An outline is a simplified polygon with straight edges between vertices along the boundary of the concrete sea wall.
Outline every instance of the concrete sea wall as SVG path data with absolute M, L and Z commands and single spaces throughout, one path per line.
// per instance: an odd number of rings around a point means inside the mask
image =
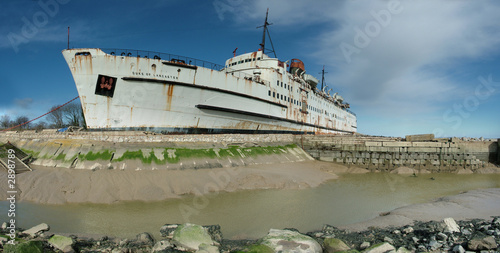
M 289 135 L 280 136 L 274 135 L 238 135 L 232 134 L 210 135 L 158 135 L 141 132 L 76 132 L 60 133 L 54 130 L 39 132 L 32 131 L 14 132 L 8 132 L 0 134 L 0 142 L 10 142 L 36 158 L 31 164 L 43 166 L 82 169 L 133 169 L 137 170 L 146 169 L 196 169 L 230 167 L 264 164 L 268 164 L 314 160 L 308 154 L 292 142 L 293 138 Z
M 421 170 L 425 170 L 433 172 L 454 172 L 461 169 L 465 169 L 473 171 L 489 166 L 500 161 L 499 156 L 499 146 L 498 141 L 460 141 L 454 138 L 449 141 L 444 140 L 428 141 L 403 141 L 399 138 L 377 137 L 313 136 L 296 136 L 296 143 L 309 153 L 313 157 L 319 160 L 341 163 L 348 165 L 352 165 L 368 169 L 374 171 L 389 171 L 402 166 Z
M 292 162 L 314 159 L 364 168 L 374 171 L 391 171 L 399 167 L 406 167 L 434 172 L 455 172 L 463 169 L 474 172 L 480 169 L 500 163 L 500 146 L 497 140 L 465 141 L 456 138 L 446 139 L 433 139 L 428 136 L 409 136 L 406 139 L 415 141 L 403 141 L 399 138 L 364 136 L 267 134 L 225 134 L 203 135 L 164 135 L 133 131 L 99 132 L 67 132 L 61 133 L 54 130 L 45 130 L 40 132 L 30 131 L 0 133 L 0 143 L 9 141 L 30 152 L 38 159 L 33 164 L 48 166 L 86 169 L 113 168 L 148 168 L 152 169 L 163 168 L 181 169 L 186 168 L 206 168 Z M 424 137 L 429 141 L 421 141 Z

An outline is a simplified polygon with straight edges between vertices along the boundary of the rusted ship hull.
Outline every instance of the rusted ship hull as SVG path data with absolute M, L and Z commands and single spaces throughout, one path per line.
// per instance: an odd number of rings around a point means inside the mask
M 316 133 L 352 133 L 356 131 L 356 116 L 348 110 L 327 99 L 323 95 L 316 92 L 298 77 L 286 72 L 286 65 L 260 52 L 256 52 L 242 56 L 250 60 L 229 59 L 225 66 L 221 66 L 193 59 L 150 52 L 117 50 L 107 53 L 100 49 L 88 49 L 64 49 L 63 54 L 73 75 L 83 108 L 88 129 L 107 130 L 142 130 L 162 132 L 213 133 L 223 132 Z M 235 68 L 234 60 L 238 60 L 240 68 Z

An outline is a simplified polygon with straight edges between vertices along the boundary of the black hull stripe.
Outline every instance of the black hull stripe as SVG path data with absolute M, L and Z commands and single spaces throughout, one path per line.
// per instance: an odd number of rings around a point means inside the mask
M 183 82 L 169 81 L 146 78 L 127 77 L 123 77 L 122 80 L 129 81 L 150 82 L 155 83 L 170 84 L 188 87 L 206 90 L 210 90 L 233 95 L 248 98 L 262 102 L 285 108 L 288 108 L 288 106 L 278 103 L 257 97 L 246 94 L 223 89 L 205 86 L 192 84 Z
M 328 130 L 341 132 L 348 133 L 354 133 L 351 131 L 349 131 L 332 128 L 325 127 L 303 122 L 273 116 L 269 115 L 251 112 L 233 109 L 213 106 L 198 104 L 195 108 L 218 111 L 233 113 L 257 117 L 270 119 L 282 121 L 301 125 L 318 128 Z

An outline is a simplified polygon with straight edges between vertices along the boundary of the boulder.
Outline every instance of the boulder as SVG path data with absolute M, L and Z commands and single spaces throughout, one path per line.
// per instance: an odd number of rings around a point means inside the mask
M 493 236 L 477 236 L 468 241 L 468 245 L 467 245 L 469 250 L 475 251 L 482 250 L 487 250 L 496 249 L 498 246 Z
M 324 241 L 323 247 L 326 253 L 331 253 L 345 251 L 350 250 L 350 247 L 345 244 L 342 240 L 335 238 L 325 238 Z
M 274 252 L 281 252 L 310 253 L 322 253 L 322 248 L 319 243 L 312 238 L 308 236 L 299 233 L 295 231 L 287 230 L 271 229 L 267 235 L 262 239 L 262 244 L 267 246 L 274 250 Z
M 147 233 L 148 232 L 144 232 L 139 234 L 136 236 L 137 241 L 144 244 L 149 245 L 154 245 L 154 239 L 151 234 Z
M 207 230 L 203 226 L 187 223 L 186 224 L 180 225 L 176 229 L 173 234 L 173 238 L 172 239 L 175 245 L 185 248 L 185 249 L 194 251 L 199 250 L 199 246 L 202 244 L 213 245 L 212 239 Z
M 364 253 L 384 253 L 394 251 L 396 251 L 395 247 L 390 244 L 386 242 L 382 243 L 376 244 L 365 250 Z
M 64 236 L 58 235 L 53 235 L 48 241 L 49 244 L 53 247 L 62 251 L 63 252 L 67 253 L 70 252 L 74 252 L 74 250 L 72 247 L 72 246 L 74 242 L 72 238 Z
M 450 217 L 451 218 L 445 218 L 443 221 L 445 225 L 444 232 L 452 233 L 456 232 L 460 232 L 460 228 L 457 224 L 454 219 Z
M 45 224 L 47 223 L 43 223 L 41 224 L 40 224 L 24 231 L 21 233 L 26 234 L 27 234 L 34 237 L 35 236 L 42 233 L 42 232 L 47 231 L 50 229 L 49 225 Z

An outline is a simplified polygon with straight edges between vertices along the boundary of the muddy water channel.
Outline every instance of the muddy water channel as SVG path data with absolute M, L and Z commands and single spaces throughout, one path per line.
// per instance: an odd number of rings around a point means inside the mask
M 320 229 L 323 224 L 342 225 L 368 220 L 377 216 L 381 213 L 406 205 L 431 201 L 442 196 L 453 195 L 468 190 L 500 187 L 500 175 L 466 175 L 444 174 L 428 174 L 416 176 L 371 173 L 362 175 L 342 175 L 339 179 L 330 181 L 316 188 L 296 190 L 256 190 L 231 193 L 215 193 L 205 196 L 187 196 L 183 198 L 157 202 L 129 202 L 114 204 L 83 204 L 45 205 L 22 202 L 17 204 L 16 217 L 18 226 L 25 228 L 44 222 L 50 225 L 52 233 L 72 233 L 105 235 L 130 238 L 141 232 L 149 232 L 159 239 L 159 228 L 165 223 L 183 223 L 188 222 L 205 225 L 212 224 L 220 224 L 225 238 L 229 239 L 256 238 L 264 236 L 270 228 L 296 228 L 303 232 Z M 0 207 L 1 221 L 7 221 L 8 203 L 1 200 Z

